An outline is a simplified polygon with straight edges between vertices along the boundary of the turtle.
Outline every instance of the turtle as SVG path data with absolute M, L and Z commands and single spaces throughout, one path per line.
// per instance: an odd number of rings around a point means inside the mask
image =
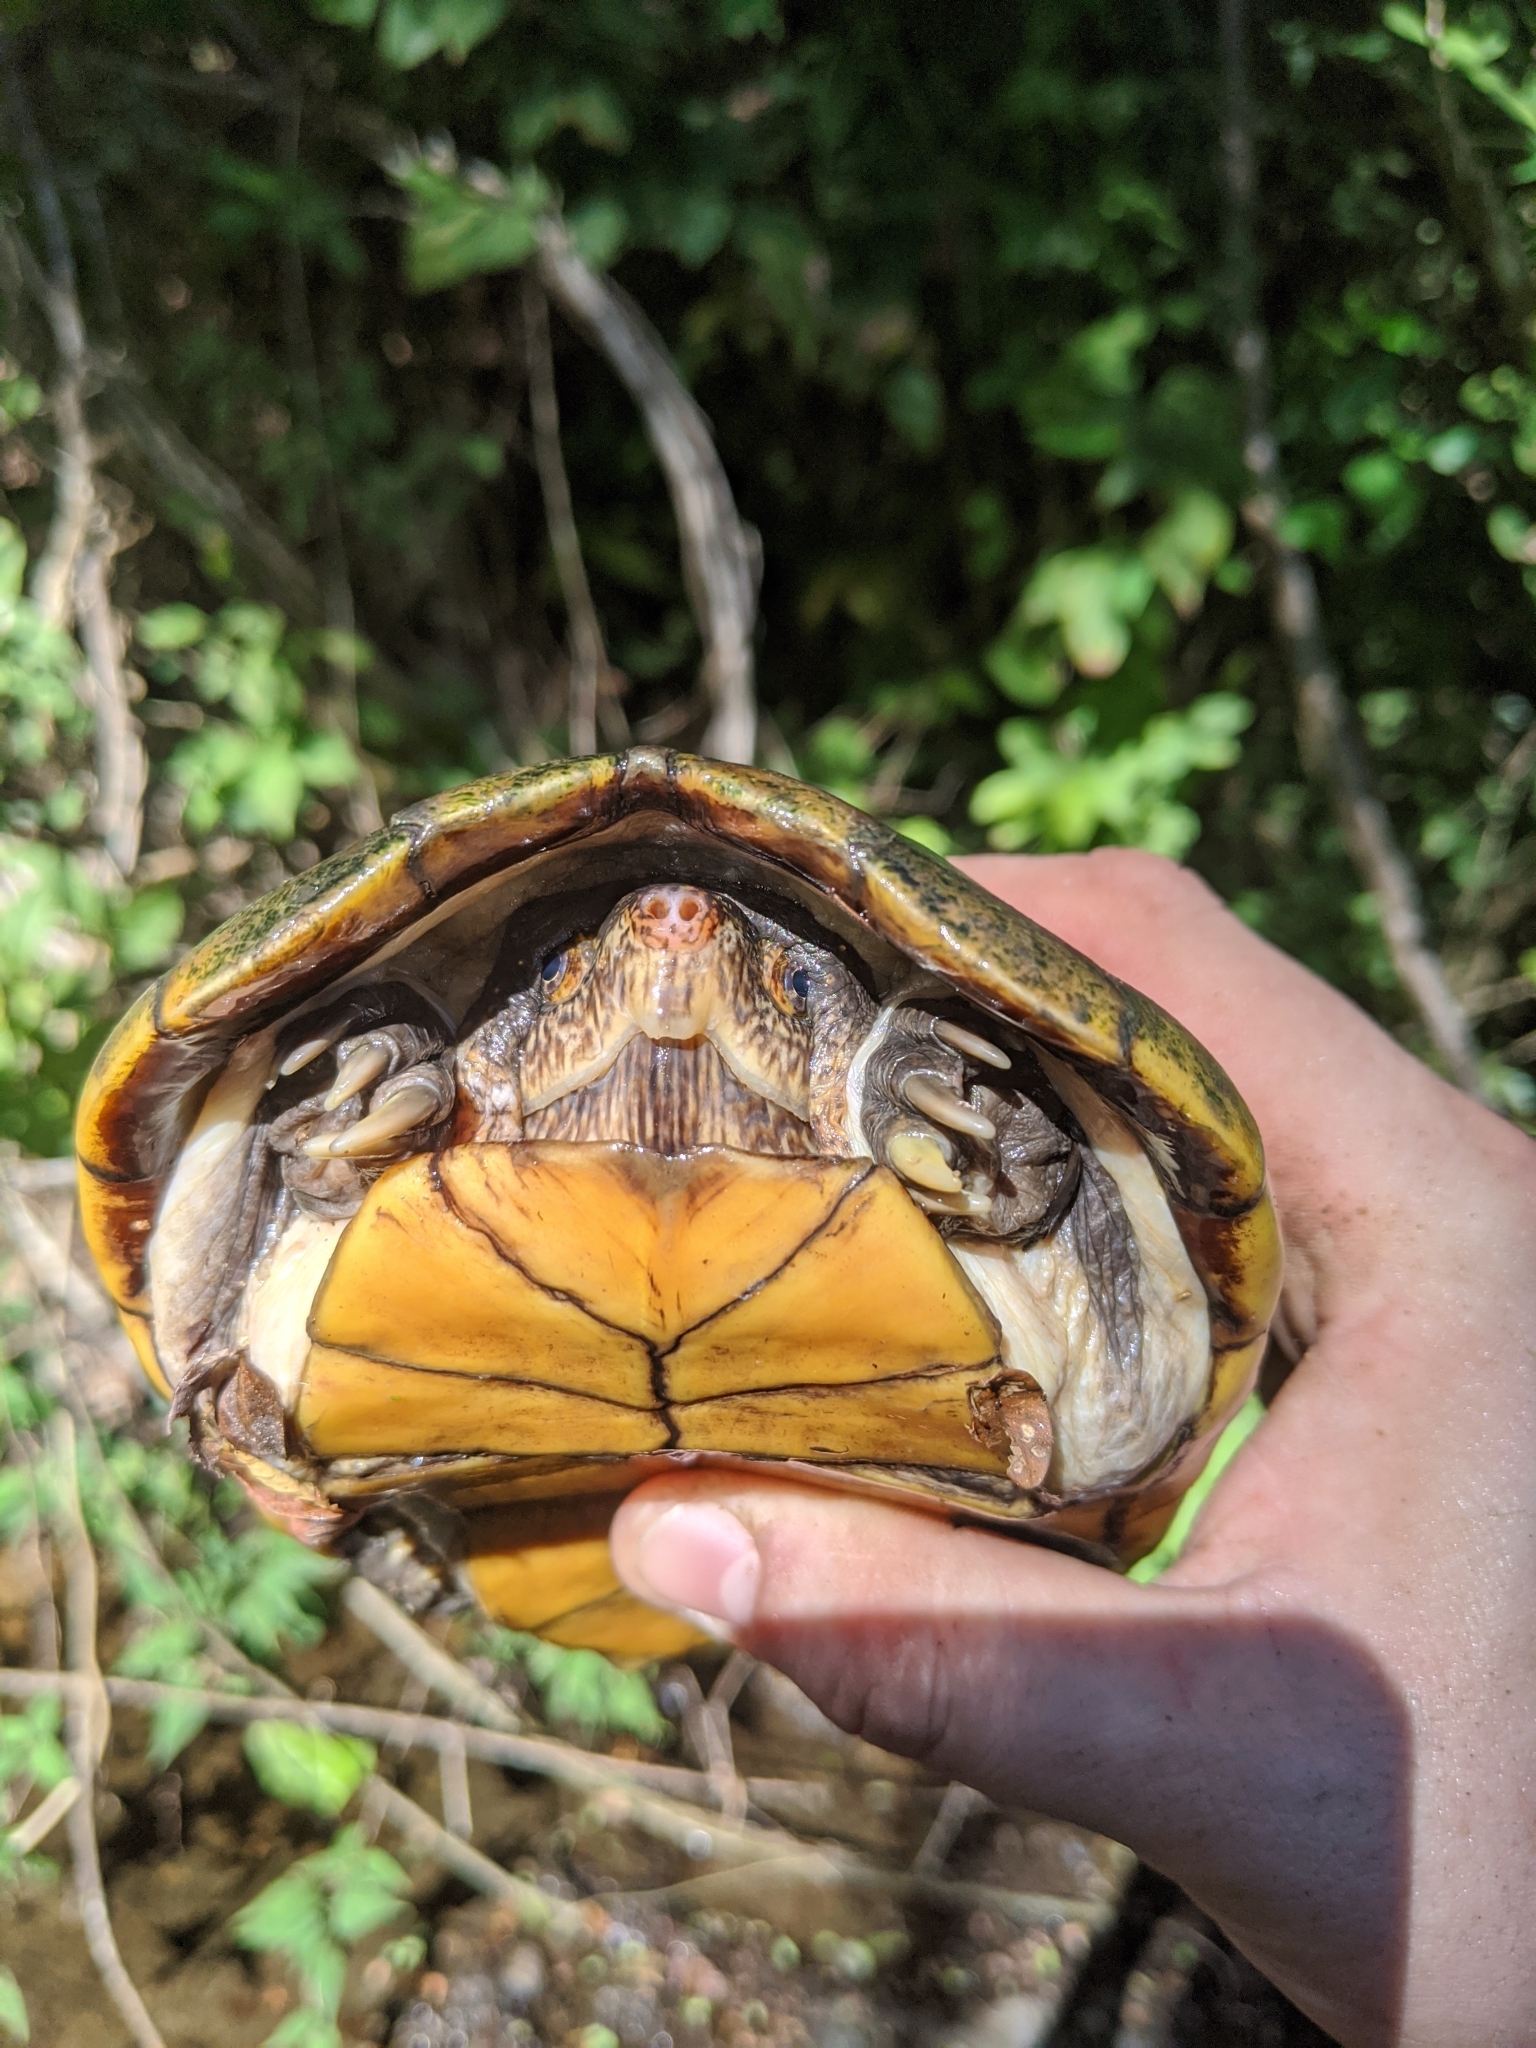
M 634 1660 L 685 1647 L 691 1625 L 640 1606 L 612 1574 L 605 1529 L 627 1489 L 677 1465 L 732 1464 L 895 1498 L 932 1513 L 1055 1542 L 1122 1566 L 1147 1551 L 1255 1379 L 1280 1284 L 1281 1246 L 1257 1126 L 1219 1065 L 1170 1016 L 940 858 L 825 791 L 783 775 L 640 746 L 506 772 L 430 798 L 242 910 L 195 946 L 126 1012 L 94 1062 L 78 1108 L 76 1143 L 84 1232 L 144 1369 L 204 1464 L 237 1479 L 263 1513 L 322 1549 L 417 1540 L 505 1625 Z

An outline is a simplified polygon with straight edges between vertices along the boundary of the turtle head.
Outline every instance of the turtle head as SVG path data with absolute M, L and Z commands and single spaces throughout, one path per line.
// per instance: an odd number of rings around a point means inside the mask
M 809 971 L 779 937 L 764 933 L 727 897 L 690 885 L 658 884 L 633 892 L 615 906 L 594 938 L 576 938 L 545 959 L 536 978 L 536 1009 L 521 1049 L 522 1110 L 529 1116 L 603 1080 L 634 1040 L 713 1054 L 744 1089 L 804 1122 L 808 1119 L 810 1082 Z

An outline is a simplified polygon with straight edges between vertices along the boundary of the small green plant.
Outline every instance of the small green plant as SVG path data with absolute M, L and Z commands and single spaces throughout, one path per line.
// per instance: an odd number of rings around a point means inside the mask
M 410 1879 L 397 1861 L 386 1852 L 368 1844 L 361 1826 L 343 1827 L 326 1849 L 295 1862 L 235 1916 L 230 1927 L 236 1941 L 250 1950 L 279 1957 L 297 1978 L 302 2003 L 268 2036 L 263 2048 L 341 2048 L 342 2036 L 337 2023 L 350 1948 L 394 1919 L 403 1910 Z
M 666 1744 L 672 1730 L 657 1706 L 652 1686 L 642 1671 L 623 1669 L 596 1651 L 560 1647 L 521 1632 L 494 1629 L 485 1632 L 479 1642 L 484 1653 L 506 1666 L 520 1665 L 539 1694 L 544 1715 L 552 1724 L 577 1727 L 587 1734 L 628 1734 L 654 1748 Z
M 58 1697 L 47 1696 L 30 1701 L 19 1715 L 0 1715 L 0 1814 L 17 1805 L 32 1789 L 46 1795 L 70 1775 L 70 1761 L 59 1737 L 63 1710 Z M 8 1832 L 0 1831 L 0 1883 L 10 1882 L 23 1875 L 50 1876 L 54 1867 L 46 1858 L 19 1855 Z
M 277 1719 L 252 1723 L 245 1731 L 244 1750 L 254 1774 L 265 1792 L 289 1805 L 306 1808 L 329 1818 L 343 1809 L 373 1769 L 377 1755 L 372 1746 L 361 1739 Z

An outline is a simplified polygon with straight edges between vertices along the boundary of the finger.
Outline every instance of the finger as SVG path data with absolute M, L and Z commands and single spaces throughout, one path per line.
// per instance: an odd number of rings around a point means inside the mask
M 1402 1707 L 1367 1653 L 1325 1625 L 1283 1612 L 1250 1612 L 1241 1596 L 1137 1587 L 1075 1559 L 870 1500 L 716 1473 L 655 1480 L 628 1497 L 612 1525 L 615 1565 L 633 1593 L 656 1604 L 682 1609 L 784 1671 L 842 1727 L 998 1797 L 1111 1833 L 1186 1886 L 1278 1974 L 1298 1983 L 1321 1962 L 1375 1971 L 1389 1949 L 1406 1870 L 1405 1737 Z

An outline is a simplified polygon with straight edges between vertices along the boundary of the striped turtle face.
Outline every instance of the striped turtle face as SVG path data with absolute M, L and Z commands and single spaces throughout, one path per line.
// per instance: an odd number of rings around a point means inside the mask
M 235 1474 L 300 1534 L 334 1536 L 368 1499 L 402 1485 L 428 1486 L 454 1502 L 552 1501 L 617 1488 L 669 1457 L 765 1460 L 922 1496 L 995 1518 L 1026 1519 L 1136 1483 L 1182 1440 L 1207 1400 L 1212 1354 L 1206 1299 L 1145 1148 L 1116 1109 L 1026 1034 L 916 970 L 877 973 L 805 899 L 669 876 L 592 907 L 574 893 L 503 919 L 473 905 L 328 998 L 236 1042 L 166 1185 L 147 1252 L 155 1353 L 204 1459 Z

